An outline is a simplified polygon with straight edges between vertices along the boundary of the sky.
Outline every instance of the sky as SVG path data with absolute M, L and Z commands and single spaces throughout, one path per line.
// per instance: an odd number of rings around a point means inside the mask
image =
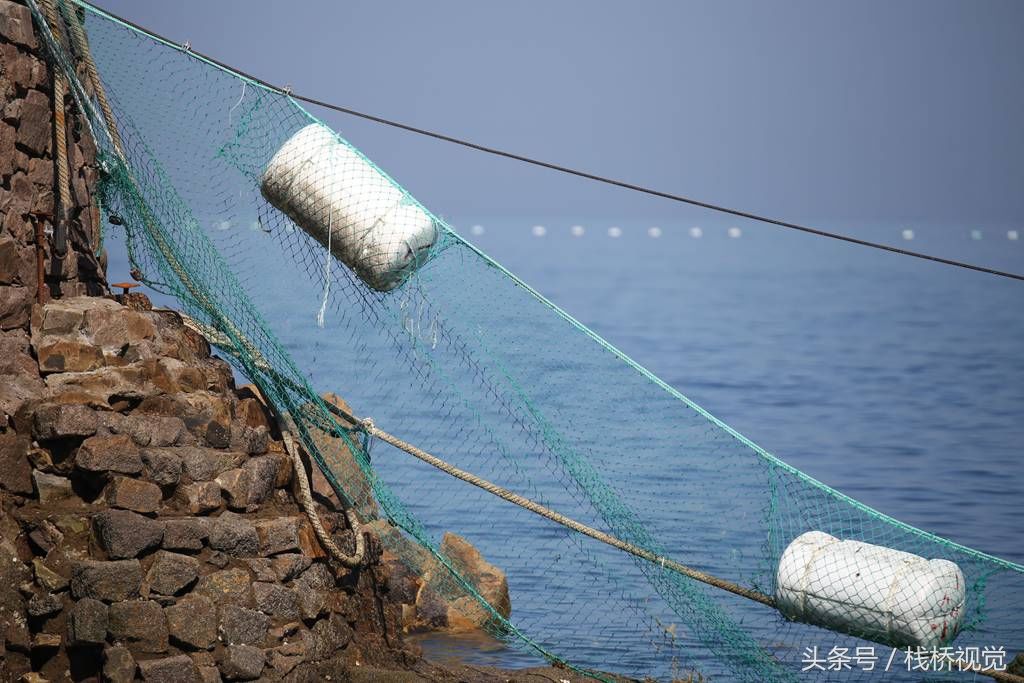
M 1024 219 L 1024 6 L 1019 0 L 809 0 L 670 2 L 529 1 L 508 3 L 470 1 L 304 2 L 98 0 L 99 6 L 271 82 L 292 87 L 296 92 L 501 148 L 676 193 L 791 220 L 830 223 L 912 221 L 949 225 L 1022 224 Z M 481 216 L 700 216 L 678 205 L 503 160 L 313 108 L 437 213 L 456 221 Z

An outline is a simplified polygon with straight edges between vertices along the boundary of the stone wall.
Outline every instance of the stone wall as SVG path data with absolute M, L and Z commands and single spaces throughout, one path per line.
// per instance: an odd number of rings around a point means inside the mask
M 5 680 L 77 679 L 188 681 L 192 680 L 315 679 L 366 666 L 398 666 L 416 659 L 400 642 L 401 606 L 391 593 L 376 536 L 370 535 L 365 565 L 352 571 L 328 562 L 295 498 L 295 475 L 265 407 L 252 391 L 235 389 L 229 367 L 172 312 L 136 309 L 105 298 L 79 297 L 34 307 L 30 329 L 0 332 L 0 644 Z M 320 514 L 337 542 L 349 551 L 355 542 L 338 507 L 327 497 L 319 497 Z
M 101 259 L 95 254 L 100 246 L 98 209 L 92 198 L 97 178 L 95 146 L 69 95 L 62 104 L 66 119 L 66 140 L 54 142 L 52 77 L 26 5 L 5 0 L 0 0 L 0 329 L 27 328 L 32 304 L 38 299 L 37 249 L 43 258 L 45 297 L 99 294 L 105 287 Z M 71 185 L 71 205 L 68 209 L 68 252 L 55 273 L 50 241 L 56 209 L 55 150 L 60 148 L 63 144 L 68 154 Z M 43 228 L 44 240 L 36 241 L 36 222 Z

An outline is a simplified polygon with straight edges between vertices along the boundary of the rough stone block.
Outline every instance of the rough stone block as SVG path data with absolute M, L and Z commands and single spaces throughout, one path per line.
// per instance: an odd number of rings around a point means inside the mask
M 133 652 L 150 653 L 162 653 L 167 651 L 169 634 L 163 611 L 157 602 L 150 600 L 132 600 L 112 604 L 109 609 L 108 626 L 109 637 L 113 640 L 125 643 Z
M 97 599 L 85 598 L 76 602 L 69 612 L 67 624 L 69 646 L 100 644 L 105 643 L 108 626 L 108 606 Z
M 290 581 L 303 572 L 311 565 L 311 559 L 299 553 L 288 553 L 275 556 L 272 559 L 272 566 L 279 581 L 284 582 Z
M 326 591 L 317 589 L 305 589 L 297 588 L 296 593 L 299 599 L 299 606 L 302 618 L 308 621 L 316 619 L 323 615 L 327 612 L 328 602 L 328 594 Z
M 93 525 L 101 544 L 111 559 L 125 559 L 137 557 L 142 552 L 160 545 L 163 535 L 163 524 L 127 510 L 106 510 L 93 516 Z
M 226 680 L 237 681 L 253 680 L 259 678 L 264 668 L 266 661 L 266 657 L 263 651 L 259 648 L 247 645 L 233 645 L 226 648 L 220 666 L 220 671 Z
M 181 458 L 173 448 L 153 448 L 142 451 L 142 457 L 147 476 L 159 486 L 172 486 L 178 484 L 183 470 Z
M 208 535 L 206 518 L 183 518 L 164 521 L 164 532 L 162 547 L 169 550 L 189 550 L 196 551 L 201 550 Z
M 170 657 L 143 661 L 139 663 L 139 670 L 143 681 L 154 683 L 199 683 L 199 673 L 191 658 L 185 654 Z
M 288 676 L 297 666 L 303 662 L 305 653 L 304 648 L 301 654 L 288 654 L 275 647 L 270 653 L 270 664 L 274 671 L 274 674 L 282 679 Z
M 32 478 L 32 469 L 29 463 L 28 455 L 31 445 L 31 440 L 26 436 L 9 431 L 0 434 L 0 488 L 16 494 L 29 495 L 34 492 L 34 486 Z M 0 376 L 0 382 L 5 382 L 6 378 Z
M 57 650 L 62 646 L 63 639 L 60 635 L 48 633 L 38 633 L 33 636 L 31 645 L 32 651 Z M 52 653 L 45 653 L 49 656 L 52 656 Z M 37 651 L 33 654 L 39 654 Z
M 247 558 L 243 560 L 250 570 L 255 581 L 264 582 L 277 582 L 277 577 L 270 559 L 262 557 L 256 557 L 252 558 Z
M 261 555 L 268 556 L 290 551 L 299 550 L 300 546 L 299 537 L 299 530 L 305 520 L 297 517 L 285 517 L 276 519 L 262 520 L 255 525 L 259 538 Z
M 306 570 L 301 575 L 296 581 L 296 586 L 305 589 L 329 590 L 334 588 L 335 584 L 335 580 L 330 571 L 324 563 L 315 563 Z
M 252 427 L 237 420 L 232 426 L 230 449 L 241 451 L 251 455 L 260 455 L 266 453 L 269 445 L 269 430 L 265 427 Z
M 0 421 L 6 421 L 6 416 L 12 416 L 17 415 L 25 404 L 39 398 L 46 388 L 41 378 L 34 374 L 24 374 L 19 372 L 15 374 L 8 374 L 0 376 Z
M 222 678 L 219 669 L 215 666 L 197 666 L 201 683 L 222 683 Z
M 52 124 L 50 100 L 48 96 L 38 90 L 29 89 L 21 105 L 21 119 L 17 128 L 16 144 L 37 156 L 43 156 L 51 150 Z
M 148 415 L 144 416 L 132 415 L 126 420 L 125 433 L 129 434 L 137 444 L 144 447 L 163 448 L 181 444 L 183 436 L 187 431 L 183 421 L 180 417 L 168 416 Z M 173 454 L 180 464 L 181 456 L 171 449 L 162 452 L 169 454 Z
M 0 285 L 8 285 L 16 282 L 20 266 L 19 259 L 19 245 L 12 237 L 4 236 L 0 238 Z M 0 123 L 0 141 L 4 137 L 3 128 L 6 124 Z
M 270 621 L 268 616 L 261 612 L 236 605 L 225 605 L 220 608 L 220 616 L 219 631 L 222 641 L 227 645 L 245 644 L 250 645 L 261 645 L 266 637 Z
M 158 486 L 149 482 L 122 476 L 115 476 L 106 488 L 106 500 L 113 507 L 120 508 L 146 514 L 155 512 L 159 509 L 162 499 L 162 492 Z
M 42 559 L 38 558 L 34 558 L 32 563 L 35 577 L 36 584 L 46 590 L 53 592 L 59 592 L 67 589 L 70 581 L 46 565 Z
M 143 462 L 139 449 L 127 435 L 115 435 L 111 436 L 97 436 L 86 439 L 78 449 L 75 462 L 80 469 L 93 472 L 109 472 L 121 474 L 140 474 L 143 470 Z
M 267 500 L 273 491 L 278 472 L 278 459 L 271 455 L 252 457 L 242 466 L 249 474 L 250 485 L 249 490 L 249 506 L 258 506 Z
M 203 595 L 191 594 L 182 599 L 175 605 L 165 608 L 165 613 L 171 638 L 174 643 L 187 649 L 204 650 L 211 648 L 216 643 L 218 619 L 217 609 L 213 601 Z
M 16 169 L 15 162 L 15 150 L 16 128 L 5 122 L 0 122 L 0 177 L 7 177 L 13 174 Z
M 54 373 L 46 376 L 46 384 L 52 393 L 68 393 L 80 396 L 91 404 L 118 411 L 129 407 L 129 402 L 143 404 L 146 398 L 160 391 L 148 377 L 147 368 L 142 364 L 123 366 L 106 366 L 89 372 L 79 373 Z
M 41 441 L 57 439 L 79 437 L 88 437 L 96 433 L 98 426 L 98 420 L 95 411 L 83 405 L 73 404 L 55 404 L 45 403 L 35 407 L 32 422 L 32 436 Z
M 37 372 L 37 365 L 31 354 L 28 334 L 23 330 L 12 330 L 10 331 L 0 332 L 0 375 L 29 374 Z
M 243 569 L 226 569 L 212 573 L 201 578 L 193 593 L 205 595 L 218 605 L 232 604 L 241 605 L 252 605 L 252 594 L 249 573 Z
M 135 680 L 136 663 L 131 653 L 125 646 L 115 646 L 104 650 L 103 680 L 109 683 L 130 683 Z
M 246 458 L 245 453 L 228 452 L 199 447 L 182 447 L 180 451 L 185 472 L 191 480 L 198 482 L 212 480 L 225 471 L 239 466 Z
M 72 596 L 78 599 L 91 598 L 107 602 L 123 601 L 138 597 L 142 581 L 142 570 L 138 560 L 125 560 L 123 561 L 81 561 L 73 564 L 70 584 Z
M 219 474 L 215 480 L 226 497 L 230 508 L 238 510 L 245 510 L 250 498 L 250 476 L 247 470 L 240 468 L 235 468 Z
M 41 339 L 57 337 L 76 337 L 83 321 L 83 313 L 81 307 L 65 301 L 52 301 L 35 310 L 33 321 L 33 343 L 36 344 Z
M 101 368 L 105 365 L 105 361 L 102 350 L 98 347 L 75 340 L 56 338 L 46 340 L 36 346 L 40 372 L 44 374 L 68 372 L 85 372 Z
M 193 584 L 198 579 L 199 561 L 190 556 L 164 551 L 158 551 L 147 575 L 146 580 L 151 590 L 159 594 L 170 596 L 178 594 Z
M 58 596 L 48 592 L 44 592 L 33 596 L 28 602 L 27 611 L 29 616 L 36 618 L 55 614 L 63 609 L 63 605 L 62 600 Z
M 0 35 L 10 42 L 34 50 L 39 46 L 33 27 L 31 14 L 27 6 L 6 0 L 0 0 Z
M 243 517 L 230 512 L 226 512 L 210 522 L 209 543 L 210 547 L 235 557 L 253 556 L 259 554 L 259 539 L 254 525 Z
M 108 300 L 102 304 L 97 304 L 94 300 L 86 299 L 83 304 L 84 312 L 83 333 L 95 344 L 111 349 L 118 349 L 157 337 L 157 329 L 149 312 L 131 310 Z
M 223 503 L 220 486 L 216 483 L 211 481 L 203 481 L 189 484 L 179 487 L 178 491 L 185 501 L 191 514 L 202 514 L 214 511 L 220 508 Z
M 298 597 L 294 591 L 290 589 L 275 583 L 255 582 L 253 586 L 253 592 L 256 605 L 261 611 L 270 616 L 282 619 L 295 620 L 301 618 L 301 612 Z
M 303 632 L 303 638 L 306 643 L 307 661 L 321 661 L 332 657 L 337 650 L 346 646 L 351 640 L 353 634 L 350 626 L 337 614 L 331 614 L 328 618 L 318 621 L 309 632 Z
M 63 477 L 45 473 L 38 470 L 33 470 L 32 477 L 40 503 L 49 504 L 74 498 L 70 479 Z
M 443 536 L 440 551 L 450 558 L 481 595 L 501 614 L 507 617 L 511 611 L 511 605 L 507 580 L 506 576 L 502 570 L 485 560 L 479 551 L 462 537 L 447 531 Z M 479 625 L 485 623 L 490 617 L 482 608 L 477 608 L 472 614 L 462 615 Z

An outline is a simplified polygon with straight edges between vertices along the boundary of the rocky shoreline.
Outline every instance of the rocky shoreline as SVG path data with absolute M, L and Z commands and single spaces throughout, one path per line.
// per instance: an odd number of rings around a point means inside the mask
M 173 314 L 131 309 L 109 299 L 80 296 L 35 307 L 30 334 L 20 329 L 3 332 L 0 342 L 4 373 L 0 397 L 6 423 L 0 437 L 0 608 L 6 676 L 13 681 L 31 672 L 46 680 L 103 678 L 110 681 L 146 680 L 253 680 L 257 678 L 310 677 L 326 661 L 343 668 L 371 665 L 399 666 L 417 659 L 400 641 L 401 607 L 391 599 L 378 545 L 372 542 L 363 566 L 352 571 L 329 563 L 296 501 L 291 463 L 262 403 L 250 391 L 235 389 L 229 367 Z M 339 544 L 354 543 L 343 516 L 325 504 L 320 515 Z

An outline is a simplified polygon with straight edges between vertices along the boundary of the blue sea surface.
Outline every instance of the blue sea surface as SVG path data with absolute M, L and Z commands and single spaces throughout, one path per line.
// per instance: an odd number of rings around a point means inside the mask
M 478 222 L 485 231 L 476 237 L 465 227 L 460 232 L 540 292 L 673 387 L 782 460 L 858 500 L 914 526 L 1013 561 L 1024 562 L 1021 522 L 1024 510 L 1024 283 L 753 223 L 701 222 L 701 238 L 692 238 L 689 224 L 605 220 L 583 224 L 584 235 L 573 237 L 568 221 L 546 224 L 541 238 L 523 221 Z M 1024 274 L 1024 239 L 1008 239 L 1012 226 L 913 226 L 913 240 L 903 240 L 903 226 L 835 226 L 858 237 Z M 623 232 L 617 239 L 607 235 L 613 225 Z M 649 237 L 651 226 L 660 227 L 661 237 Z M 741 230 L 738 238 L 728 236 L 731 227 Z
M 692 222 L 621 219 L 579 220 L 473 219 L 456 222 L 460 233 L 540 292 L 673 387 L 770 452 L 809 475 L 901 521 L 1008 560 L 1024 562 L 1019 521 L 1024 511 L 1020 474 L 1024 448 L 1024 283 L 751 223 L 702 222 L 699 239 L 691 235 Z M 999 269 L 1024 272 L 1024 240 L 1007 238 L 1014 226 L 832 225 L 859 236 Z M 543 624 L 546 610 L 572 609 L 573 583 L 586 577 L 555 574 L 527 564 L 511 578 L 513 614 Z M 321 301 L 317 293 L 288 289 L 288 269 L 266 276 L 280 282 L 279 294 L 257 302 L 273 329 L 311 329 Z M 430 636 L 420 640 L 430 654 L 499 666 L 536 665 L 536 658 L 499 645 L 481 647 L 479 640 Z M 312 336 L 306 345 L 296 334 L 287 348 L 301 368 L 314 367 L 317 390 L 342 392 L 353 368 L 337 367 Z M 471 506 L 458 513 L 458 495 L 449 496 L 460 531 L 487 551 L 516 538 L 517 524 L 475 514 Z M 595 641 L 587 663 L 610 668 L 651 646 L 646 634 L 634 641 L 620 640 L 621 653 Z M 429 521 L 431 497 L 453 495 L 465 485 L 440 476 L 429 478 L 432 494 L 410 506 Z M 517 608 L 517 597 L 538 590 L 565 597 L 566 603 Z M 382 464 L 385 478 L 406 482 L 416 466 L 389 456 Z M 688 504 L 672 497 L 672 471 L 658 481 L 666 516 Z M 116 280 L 127 273 L 124 256 L 114 249 L 110 274 Z M 436 417 L 427 405 L 415 416 L 426 435 Z M 591 624 L 584 618 L 567 638 L 586 643 Z M 399 375 L 378 377 L 382 383 L 406 381 Z M 902 230 L 913 228 L 913 240 L 904 240 Z M 430 527 L 428 531 L 439 537 L 446 529 Z M 597 378 L 565 378 L 583 384 Z M 538 379 L 552 368 L 537 367 Z

